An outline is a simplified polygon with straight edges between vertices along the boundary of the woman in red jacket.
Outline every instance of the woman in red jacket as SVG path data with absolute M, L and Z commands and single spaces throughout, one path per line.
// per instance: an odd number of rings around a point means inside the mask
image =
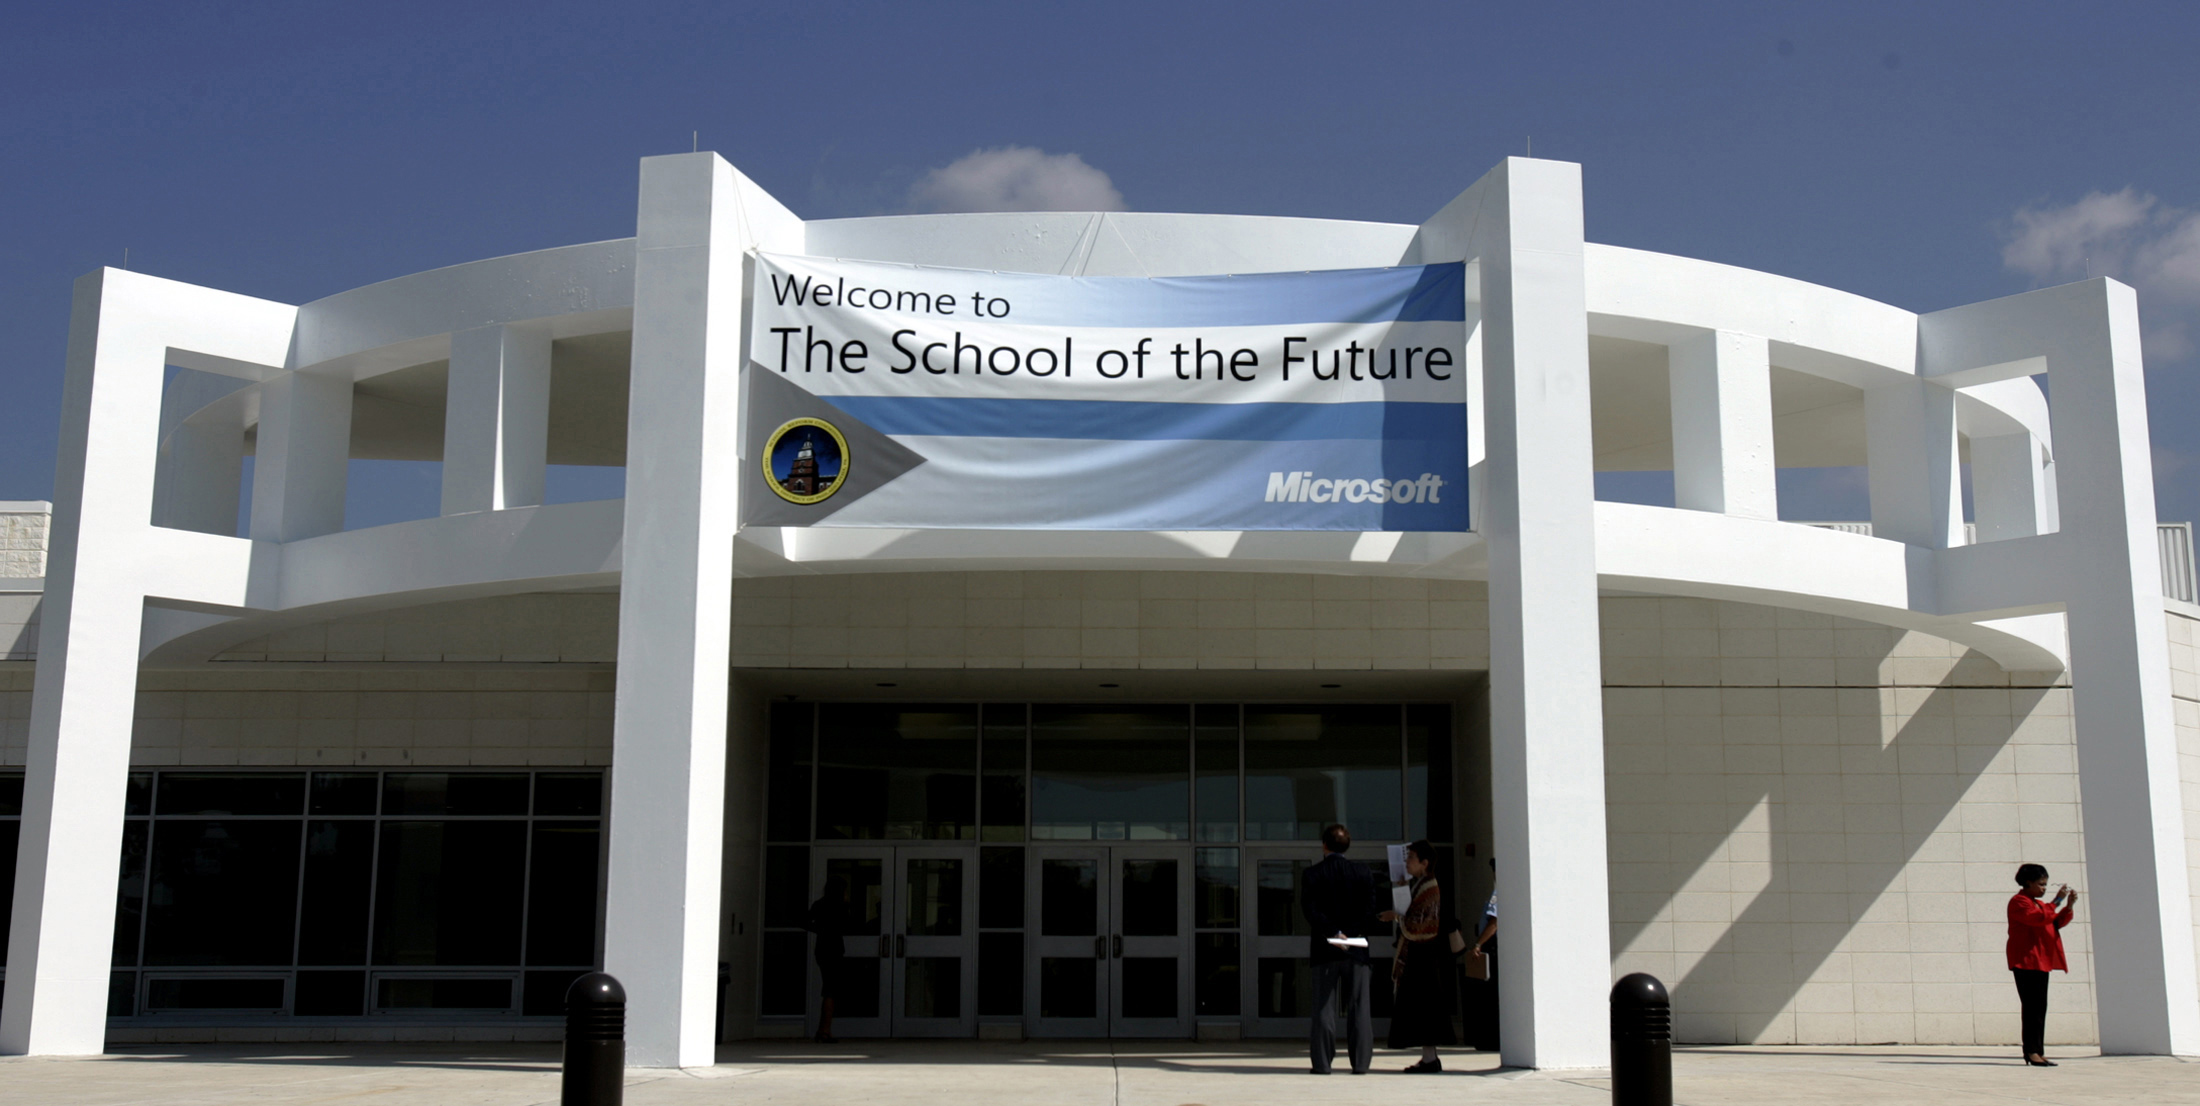
M 2026 1064 L 2034 1066 L 2057 1066 L 2044 1058 L 2044 1026 L 2047 1008 L 2048 971 L 2068 971 L 2059 931 L 2071 922 L 2078 893 L 2064 885 L 2058 888 L 2051 902 L 2044 902 L 2049 872 L 2038 863 L 2021 864 L 2015 878 L 2021 889 L 2008 903 L 2007 963 L 2013 975 L 2022 1007 L 2022 1037 Z

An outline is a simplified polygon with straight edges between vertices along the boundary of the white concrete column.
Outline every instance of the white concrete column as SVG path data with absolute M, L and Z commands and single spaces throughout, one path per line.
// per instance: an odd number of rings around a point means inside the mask
M 447 400 L 441 511 L 445 515 L 539 505 L 543 500 L 551 376 L 551 336 L 547 328 L 509 325 L 477 328 L 453 334 Z
M 2029 432 L 1970 438 L 1970 449 L 1975 523 L 1978 541 L 1987 542 L 2051 532 L 2050 485 L 2043 444 Z
M 1478 514 L 1489 549 L 1493 825 L 1504 924 L 1503 1051 L 1507 1065 L 1541 1068 L 1595 1068 L 1608 1063 L 1609 915 L 1606 856 L 1600 658 L 1580 167 L 1565 163 L 1510 158 L 1423 227 L 1424 257 L 1439 261 L 1447 247 L 1479 258 L 1487 499 Z
M 192 572 L 171 564 L 148 566 L 164 368 L 172 349 L 198 350 L 234 361 L 280 364 L 289 345 L 296 309 L 113 270 L 81 277 L 75 287 L 64 387 L 54 504 L 26 764 L 24 805 L 9 939 L 4 1011 L 0 1011 L 0 1052 L 51 1055 L 98 1054 L 103 1048 L 120 848 L 134 711 L 139 638 L 149 577 L 156 569 L 186 583 Z
M 1778 518 L 1768 340 L 1761 337 L 1728 331 L 1705 331 L 1669 346 L 1669 368 L 1676 507 L 1772 520 Z
M 289 371 L 263 383 L 249 530 L 253 540 L 287 542 L 340 532 L 344 523 L 353 387 L 350 377 Z
M 606 967 L 628 992 L 628 1062 L 644 1067 L 701 1066 L 713 1064 L 726 746 L 732 553 L 737 519 L 738 388 L 743 361 L 744 251 L 761 239 L 775 249 L 800 248 L 800 224 L 713 153 L 644 158 L 641 171 L 609 846 Z
M 2127 285 L 2097 279 L 2065 290 L 2075 302 L 2062 320 L 2068 332 L 2088 339 L 2048 364 L 2058 468 L 2078 494 L 2063 498 L 2063 534 L 2074 543 L 2068 614 L 2088 895 L 2082 901 L 2092 928 L 2100 1045 L 2106 1053 L 2200 1055 L 2200 1016 L 2180 771 L 2161 590 L 2152 464 L 2136 297 Z
M 1965 544 L 1959 448 L 1954 391 L 1940 384 L 1918 379 L 1866 389 L 1865 402 L 1870 502 L 1874 536 L 1930 548 L 1951 548 Z

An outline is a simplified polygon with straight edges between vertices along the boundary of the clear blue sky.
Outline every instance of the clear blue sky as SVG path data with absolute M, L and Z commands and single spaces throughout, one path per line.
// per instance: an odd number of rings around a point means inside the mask
M 2194 42 L 2200 41 L 2200 5 L 2184 4 L 1140 4 L 961 4 L 50 4 L 12 9 L 0 76 L 0 445 L 0 499 L 49 498 L 70 283 L 129 254 L 133 269 L 288 302 L 467 259 L 632 234 L 636 158 L 689 149 L 691 130 L 806 217 L 900 211 L 915 180 L 979 148 L 1013 144 L 1078 155 L 1110 177 L 1130 208 L 1420 221 L 1505 155 L 1525 152 L 1584 163 L 1590 238 L 1774 271 L 1926 311 L 2066 279 L 2004 262 L 2020 210 L 2051 221 L 2089 193 L 2134 190 L 2093 265 L 2129 268 L 2150 327 L 2167 334 L 2149 368 L 2163 518 L 2200 517 L 2199 361 L 2175 330 L 2200 314 L 2200 155 Z M 1819 514 L 1860 514 L 1861 499 L 1835 481 L 1792 490 Z

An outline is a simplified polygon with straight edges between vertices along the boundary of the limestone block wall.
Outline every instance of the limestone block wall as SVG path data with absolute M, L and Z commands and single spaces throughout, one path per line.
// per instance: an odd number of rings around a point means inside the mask
M 51 506 L 44 502 L 11 502 L 0 502 L 0 579 L 44 577 Z
M 1673 989 L 1677 1039 L 1703 1043 L 2016 1043 L 2019 1010 L 2003 957 L 2004 908 L 2020 861 L 2045 863 L 2059 880 L 2085 887 L 2069 698 L 2063 681 L 2018 679 L 1943 639 L 1829 617 L 1733 603 L 1652 597 L 1604 600 L 1608 803 L 1615 972 L 1651 971 Z M 2053 1043 L 2095 1040 L 2088 928 L 2082 914 L 2065 933 L 2072 971 L 2056 980 L 2048 1035 Z

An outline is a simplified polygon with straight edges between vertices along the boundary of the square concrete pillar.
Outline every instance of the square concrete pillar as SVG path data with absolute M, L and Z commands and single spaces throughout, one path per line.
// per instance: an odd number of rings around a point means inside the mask
M 1727 331 L 1707 331 L 1673 343 L 1668 349 L 1676 507 L 1763 519 L 1778 518 L 1768 341 L 1761 337 Z

